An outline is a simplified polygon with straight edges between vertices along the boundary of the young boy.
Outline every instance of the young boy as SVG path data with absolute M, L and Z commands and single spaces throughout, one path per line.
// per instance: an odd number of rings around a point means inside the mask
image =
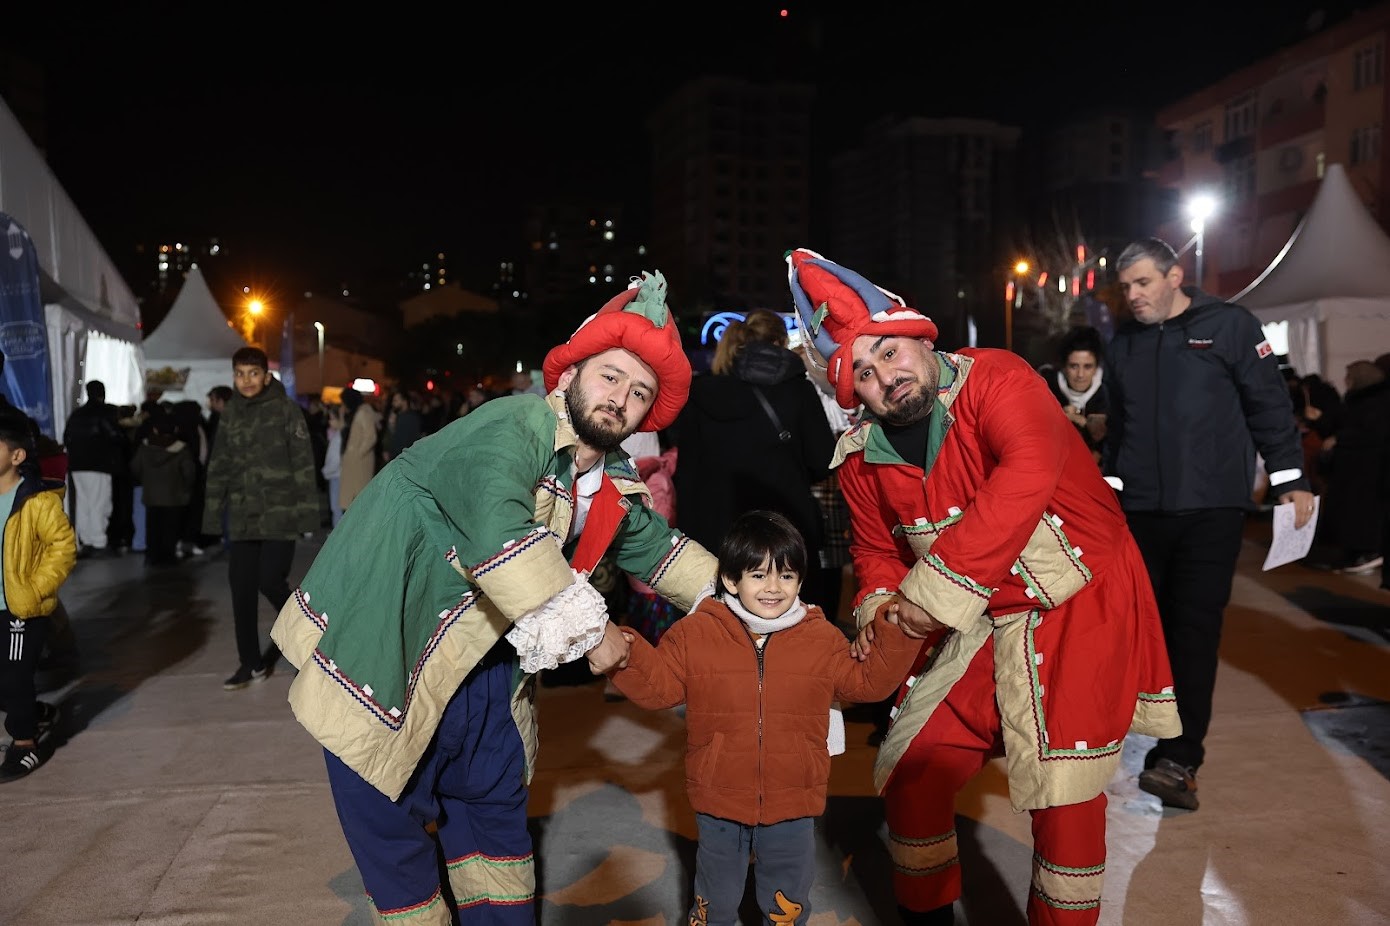
M 272 643 L 263 653 L 259 643 L 259 598 L 262 594 L 278 612 L 290 595 L 288 580 L 298 536 L 312 532 L 320 525 L 313 452 L 304 412 L 269 373 L 267 355 L 256 347 L 237 349 L 232 358 L 235 393 L 223 411 L 209 456 L 202 533 L 220 535 L 224 510 L 228 512 L 229 572 L 239 667 L 223 684 L 225 690 L 239 690 L 270 675 L 281 653 Z
M 32 773 L 47 760 L 51 751 L 44 738 L 60 718 L 58 707 L 37 701 L 35 678 L 39 660 L 52 627 L 52 615 L 58 604 L 58 590 L 75 566 L 77 549 L 74 531 L 63 508 L 64 483 L 40 479 L 26 463 L 33 448 L 30 430 L 22 417 L 12 412 L 0 412 L 0 573 L 0 615 L 8 631 L 8 645 L 0 666 L 0 707 L 6 711 L 5 729 L 13 739 L 0 764 L 0 782 L 12 781 Z
M 769 921 L 789 926 L 808 922 L 816 845 L 814 820 L 824 812 L 830 767 L 827 739 L 833 701 L 865 703 L 882 700 L 907 676 L 921 645 L 880 616 L 850 644 L 819 607 L 803 605 L 798 596 L 807 567 L 807 551 L 801 534 L 783 515 L 758 510 L 739 516 L 723 541 L 718 558 L 719 595 L 703 599 L 692 613 L 674 623 L 654 649 L 639 633 L 620 631 L 631 647 L 628 665 L 608 673 L 622 693 L 641 707 L 658 710 L 686 703 L 688 796 L 697 818 L 699 838 L 690 925 L 736 924 L 752 854 L 757 902 Z

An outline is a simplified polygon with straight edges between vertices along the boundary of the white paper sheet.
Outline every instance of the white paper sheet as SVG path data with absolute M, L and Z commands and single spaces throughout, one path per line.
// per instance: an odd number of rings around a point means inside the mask
M 1266 571 L 1302 558 L 1309 552 L 1313 541 L 1320 509 L 1320 496 L 1314 496 L 1313 512 L 1308 522 L 1300 529 L 1294 529 L 1295 516 L 1294 505 L 1290 503 L 1277 505 L 1272 510 L 1273 528 L 1271 545 L 1263 566 Z

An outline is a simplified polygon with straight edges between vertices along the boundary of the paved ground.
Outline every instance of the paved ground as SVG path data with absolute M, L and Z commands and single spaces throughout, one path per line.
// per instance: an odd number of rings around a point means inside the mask
M 220 689 L 235 662 L 224 560 L 205 558 L 155 573 L 128 557 L 82 561 L 64 593 L 82 653 L 82 675 L 44 694 L 68 713 L 53 760 L 30 777 L 0 787 L 0 923 L 28 926 L 216 926 L 235 923 L 365 925 L 372 922 L 359 879 L 338 828 L 317 747 L 294 721 L 285 702 L 289 670 L 239 693 Z M 1164 810 L 1132 784 L 1146 741 L 1128 743 L 1125 770 L 1110 786 L 1110 856 L 1101 922 L 1110 926 L 1238 926 L 1390 924 L 1390 598 L 1371 577 L 1332 576 L 1296 564 L 1260 573 L 1268 524 L 1252 521 L 1229 618 L 1208 762 L 1202 773 L 1202 810 L 1192 814 Z M 545 925 L 680 924 L 693 865 L 694 831 L 680 768 L 684 731 L 680 711 L 650 712 L 603 700 L 601 685 L 554 684 L 540 689 L 542 754 L 531 800 Z M 820 828 L 820 879 L 814 899 L 814 926 L 894 923 L 879 802 L 868 786 L 870 728 L 862 710 L 850 714 L 848 753 L 834 762 L 831 803 Z M 963 795 L 958 809 L 967 889 L 958 920 L 977 926 L 1021 926 L 1030 855 L 1027 817 L 1009 810 L 1001 770 L 992 764 Z M 304 543 L 294 575 L 306 569 L 318 543 Z

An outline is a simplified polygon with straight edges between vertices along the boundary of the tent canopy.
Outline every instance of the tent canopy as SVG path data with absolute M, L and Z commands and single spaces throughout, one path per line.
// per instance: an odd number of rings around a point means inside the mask
M 229 324 L 226 316 L 213 297 L 202 273 L 195 264 L 187 273 L 183 286 L 166 316 L 155 331 L 143 341 L 147 372 L 147 387 L 160 390 L 162 398 L 172 401 L 187 399 L 202 401 L 211 387 L 219 384 L 231 385 L 232 355 L 239 349 L 249 345 Z M 175 383 L 164 382 L 163 375 L 166 367 L 180 373 L 187 371 L 187 377 Z
M 230 363 L 231 354 L 248 344 L 229 324 L 226 316 L 214 298 L 199 268 L 195 265 L 187 273 L 184 283 L 168 313 L 157 329 L 144 339 L 144 351 L 148 366 L 177 366 L 183 361 L 216 359 Z
M 1287 323 L 1288 360 L 1299 374 L 1317 373 L 1337 385 L 1347 364 L 1390 351 L 1390 239 L 1358 196 L 1341 164 L 1329 165 L 1313 203 L 1286 245 L 1257 279 L 1229 300 L 1249 308 L 1266 326 Z

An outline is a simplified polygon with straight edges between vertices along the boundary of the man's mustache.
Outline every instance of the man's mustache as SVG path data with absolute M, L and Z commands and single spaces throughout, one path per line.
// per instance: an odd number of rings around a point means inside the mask
M 616 406 L 609 404 L 610 405 L 597 406 L 594 412 L 606 412 L 615 416 L 621 423 L 625 424 L 626 420 L 624 412 Z

